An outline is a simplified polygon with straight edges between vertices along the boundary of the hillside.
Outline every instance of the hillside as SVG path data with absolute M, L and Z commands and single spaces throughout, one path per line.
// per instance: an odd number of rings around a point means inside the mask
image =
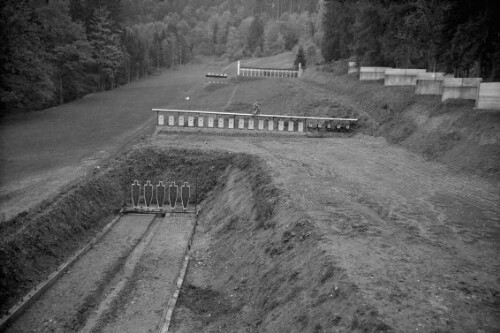
M 189 65 L 112 91 L 91 95 L 77 102 L 38 113 L 37 117 L 19 116 L 2 125 L 2 144 L 10 146 L 7 170 L 17 190 L 10 190 L 2 183 L 2 205 L 25 212 L 0 225 L 1 291 L 4 311 L 55 270 L 102 229 L 117 211 L 130 205 L 130 184 L 134 182 L 184 181 L 195 178 L 197 210 L 182 221 L 169 213 L 150 230 L 144 215 L 128 215 L 88 252 L 20 317 L 6 332 L 32 331 L 38 327 L 54 331 L 74 331 L 93 326 L 102 331 L 156 331 L 165 306 L 170 303 L 164 268 L 173 279 L 179 259 L 165 260 L 171 252 L 188 253 L 190 260 L 170 325 L 172 332 L 438 332 L 496 332 L 500 328 L 498 262 L 500 223 L 498 164 L 498 118 L 495 112 L 474 111 L 470 102 L 441 103 L 433 98 L 415 97 L 410 87 L 388 89 L 377 83 L 362 84 L 353 76 L 337 76 L 308 69 L 302 78 L 235 78 L 236 63 L 220 65 Z M 255 100 L 261 104 L 262 113 L 359 117 L 360 121 L 350 132 L 309 132 L 305 135 L 252 130 L 155 126 L 151 107 L 222 111 L 250 111 Z M 188 248 L 163 238 L 190 221 L 197 225 Z M 294 56 L 290 53 L 255 61 L 258 67 L 290 67 Z M 208 84 L 205 73 L 227 71 L 231 77 L 226 84 Z M 145 228 L 145 240 L 137 241 Z M 17 143 L 21 130 L 24 139 Z M 63 121 L 67 131 L 60 132 Z
M 354 109 L 361 119 L 361 132 L 371 135 L 382 136 L 392 143 L 398 144 L 431 160 L 441 162 L 456 170 L 462 170 L 489 176 L 500 177 L 500 112 L 492 110 L 474 110 L 474 101 L 466 100 L 450 100 L 442 103 L 439 96 L 415 96 L 413 87 L 385 87 L 380 82 L 374 83 L 359 82 L 355 75 L 347 75 L 336 77 L 330 74 L 309 70 L 303 78 L 304 88 L 313 93 L 332 92 L 329 98 L 349 109 Z
M 209 86 L 193 95 L 190 101 L 181 101 L 177 106 L 181 108 L 239 111 L 251 109 L 251 105 L 257 100 L 261 106 L 262 113 L 328 116 L 354 116 L 360 119 L 356 132 L 384 138 L 390 143 L 399 145 L 430 160 L 446 164 L 451 169 L 489 177 L 500 178 L 500 112 L 491 110 L 475 110 L 473 100 L 450 100 L 442 103 L 439 96 L 415 96 L 413 87 L 386 87 L 380 82 L 360 82 L 356 75 L 337 75 L 308 68 L 299 80 L 248 78 L 230 79 L 231 85 L 220 87 Z M 241 64 L 259 67 L 292 68 L 295 56 L 293 52 L 287 52 L 275 56 L 244 60 Z M 236 62 L 225 67 L 230 76 L 236 76 Z M 231 96 L 234 90 L 238 98 L 231 98 L 227 102 L 225 96 Z

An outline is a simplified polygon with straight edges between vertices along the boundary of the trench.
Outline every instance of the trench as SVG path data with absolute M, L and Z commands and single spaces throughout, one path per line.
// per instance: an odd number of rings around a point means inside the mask
M 37 284 L 42 281 L 62 263 L 100 231 L 129 200 L 130 184 L 135 179 L 157 181 L 161 179 L 176 180 L 197 179 L 198 226 L 189 254 L 191 258 L 168 332 L 256 331 L 319 332 L 333 330 L 352 330 L 391 331 L 376 311 L 367 304 L 359 301 L 359 292 L 342 267 L 321 250 L 322 237 L 310 216 L 298 210 L 274 183 L 266 164 L 256 156 L 216 151 L 147 148 L 136 149 L 105 165 L 91 177 L 63 193 L 54 202 L 46 202 L 35 209 L 1 225 L 0 263 L 2 267 L 0 293 L 2 315 Z M 157 313 L 148 321 L 155 321 L 168 304 L 168 298 L 164 298 L 153 306 L 147 297 L 142 299 L 130 290 L 140 290 L 140 281 L 145 280 L 151 272 L 141 267 L 141 261 L 149 261 L 144 244 L 137 254 L 127 255 L 117 261 L 121 263 L 109 277 L 124 276 L 133 284 L 123 282 L 114 290 L 96 288 L 98 301 L 84 305 L 86 313 L 83 318 L 68 318 L 62 330 L 97 332 L 128 328 L 135 331 L 142 328 L 115 324 L 128 318 L 127 305 L 136 303 L 147 313 Z M 108 293 L 122 302 L 117 305 L 106 298 Z M 173 263 L 155 261 L 151 267 Z M 147 330 L 152 330 L 158 325 L 150 322 Z M 165 241 L 155 245 L 167 248 Z M 145 244 L 152 241 L 149 235 Z

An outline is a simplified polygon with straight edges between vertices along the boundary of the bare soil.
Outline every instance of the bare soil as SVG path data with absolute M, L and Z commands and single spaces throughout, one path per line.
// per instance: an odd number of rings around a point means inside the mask
M 107 224 L 123 206 L 130 203 L 130 188 L 132 180 L 150 180 L 156 185 L 159 180 L 168 181 L 189 181 L 193 186 L 192 203 L 201 202 L 214 187 L 218 178 L 234 158 L 231 154 L 218 152 L 207 154 L 197 150 L 189 151 L 174 150 L 149 149 L 134 150 L 116 160 L 110 161 L 88 179 L 83 180 L 60 194 L 57 200 L 45 202 L 30 211 L 0 225 L 0 310 L 2 315 L 31 289 L 44 280 L 73 254 L 81 248 Z
M 114 228 L 97 244 L 88 252 L 46 293 L 7 330 L 7 332 L 59 332 L 76 331 L 82 327 L 106 293 L 110 291 L 109 285 L 121 269 L 124 261 L 139 242 L 152 222 L 154 216 L 136 216 L 130 215 L 122 218 Z
M 493 332 L 499 329 L 499 264 L 494 258 L 499 256 L 500 214 L 498 185 L 472 175 L 467 177 L 440 164 L 432 162 L 380 139 L 360 135 L 352 138 L 308 139 L 301 138 L 233 137 L 229 140 L 218 135 L 165 133 L 157 136 L 155 143 L 165 147 L 182 135 L 183 147 L 189 148 L 204 144 L 208 149 L 215 148 L 258 155 L 266 161 L 276 192 L 267 196 L 259 189 L 270 181 L 262 180 L 225 188 L 227 193 L 215 199 L 212 208 L 200 217 L 200 230 L 195 241 L 195 258 L 188 272 L 186 293 L 182 293 L 174 327 L 180 332 L 215 331 L 219 326 L 230 331 L 295 331 L 299 332 L 360 331 L 373 327 L 375 331 L 425 331 L 466 332 L 474 330 Z M 232 312 L 209 320 L 189 307 L 197 306 L 200 295 L 189 297 L 194 289 L 205 292 L 209 290 L 218 295 L 216 299 L 239 299 L 236 303 L 226 303 Z M 255 206 L 260 199 L 273 207 L 272 217 L 266 220 L 264 230 L 255 227 L 260 224 Z M 216 303 L 205 306 L 207 316 Z M 340 291 L 345 292 L 340 300 L 336 297 Z M 239 180 L 249 176 L 233 176 Z M 204 265 L 195 265 L 200 260 Z

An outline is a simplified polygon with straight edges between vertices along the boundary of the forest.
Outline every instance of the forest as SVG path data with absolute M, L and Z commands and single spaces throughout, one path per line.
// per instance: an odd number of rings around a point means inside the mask
M 308 66 L 342 60 L 356 61 L 363 65 L 425 68 L 465 76 L 480 76 L 490 81 L 500 78 L 500 23 L 491 0 L 412 0 L 400 1 L 376 0 L 143 0 L 2 0 L 1 5 L 1 82 L 0 87 L 1 113 L 35 110 L 64 103 L 81 97 L 88 93 L 110 89 L 154 73 L 164 68 L 174 68 L 189 62 L 203 62 L 208 56 L 227 61 L 277 54 L 287 50 L 303 50 Z

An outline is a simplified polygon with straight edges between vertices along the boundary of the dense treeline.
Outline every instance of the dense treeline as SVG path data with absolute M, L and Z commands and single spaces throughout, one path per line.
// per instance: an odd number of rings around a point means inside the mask
M 301 56 L 308 65 L 339 59 L 351 59 L 367 65 L 403 67 L 419 67 L 444 71 L 458 75 L 496 78 L 500 77 L 500 20 L 496 19 L 491 1 L 485 0 L 356 0 L 157 0 L 1 0 L 0 44 L 1 76 L 0 93 L 2 110 L 37 109 L 70 101 L 91 92 L 114 88 L 163 68 L 172 68 L 198 57 L 215 56 L 230 60 L 271 55 L 301 47 Z
M 365 65 L 404 67 L 415 67 L 440 70 L 460 76 L 478 76 L 488 79 L 500 79 L 500 26 L 499 13 L 495 1 L 487 0 L 408 0 L 404 1 L 374 0 L 344 1 L 338 0 L 326 0 L 321 3 L 320 11 L 324 11 L 324 37 L 322 47 L 322 53 L 326 61 L 349 58 L 354 59 Z
M 70 101 L 90 92 L 113 88 L 159 69 L 175 67 L 197 56 L 218 56 L 233 60 L 243 57 L 269 55 L 292 49 L 299 41 L 304 44 L 309 57 L 320 60 L 318 29 L 322 19 L 317 16 L 318 0 L 149 0 L 3 0 L 1 4 L 1 80 L 0 91 L 2 111 L 24 109 L 37 109 Z

